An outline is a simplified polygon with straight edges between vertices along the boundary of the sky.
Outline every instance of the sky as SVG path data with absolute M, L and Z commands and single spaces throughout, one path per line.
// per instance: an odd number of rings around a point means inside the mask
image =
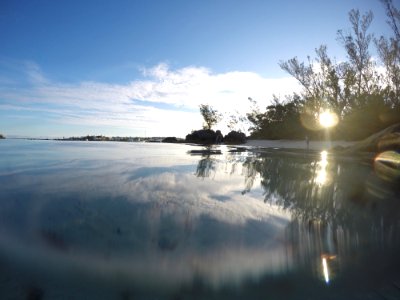
M 81 1 L 23 0 L 1 0 L 0 5 L 0 133 L 8 137 L 62 137 L 90 135 L 123 136 L 183 136 L 204 125 L 199 110 L 199 104 L 209 104 L 226 116 L 219 126 L 225 135 L 228 131 L 224 123 L 230 114 L 243 115 L 249 110 L 248 96 L 255 100 L 262 109 L 270 103 L 273 94 L 280 97 L 300 91 L 298 83 L 279 67 L 279 62 L 295 57 L 305 61 L 308 55 L 314 57 L 315 49 L 322 44 L 327 45 L 330 56 L 341 62 L 346 59 L 346 54 L 337 39 L 337 30 L 351 31 L 347 13 L 354 8 L 364 13 L 371 9 L 375 17 L 369 31 L 377 36 L 390 34 L 383 6 L 378 0 L 282 0 L 278 1 L 258 0 L 142 0 L 122 0 L 114 1 L 92 0 Z

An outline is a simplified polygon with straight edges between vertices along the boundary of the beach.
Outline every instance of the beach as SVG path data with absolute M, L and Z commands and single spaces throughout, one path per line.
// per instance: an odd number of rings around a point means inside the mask
M 249 139 L 245 145 L 247 146 L 265 148 L 276 148 L 297 149 L 306 149 L 307 145 L 305 140 L 259 140 Z M 328 150 L 338 146 L 347 147 L 352 145 L 357 142 L 339 141 L 309 141 L 309 149 L 318 151 L 319 150 Z

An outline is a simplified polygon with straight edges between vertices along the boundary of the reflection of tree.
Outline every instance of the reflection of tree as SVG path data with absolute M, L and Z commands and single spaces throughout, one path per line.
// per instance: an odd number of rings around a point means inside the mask
M 193 150 L 189 152 L 192 155 L 201 155 L 201 159 L 198 162 L 196 170 L 196 176 L 199 177 L 203 178 L 210 177 L 212 171 L 215 175 L 218 160 L 212 156 L 216 155 L 220 155 L 221 151 L 218 149 L 216 149 L 211 146 L 206 146 L 208 147 L 205 147 L 201 150 Z
M 211 155 L 207 154 L 203 155 L 202 156 L 197 165 L 196 174 L 197 177 L 205 178 L 206 177 L 210 177 L 211 172 L 215 172 L 216 164 L 216 160 L 211 157 Z
M 341 228 L 350 228 L 360 232 L 381 226 L 382 220 L 385 220 L 384 226 L 389 226 L 400 217 L 400 202 L 395 198 L 398 191 L 374 174 L 374 171 L 369 164 L 364 164 L 357 160 L 341 159 L 330 156 L 326 153 L 299 153 L 287 150 L 286 152 L 271 150 L 266 153 L 258 154 L 247 154 L 230 153 L 220 160 L 205 151 L 197 163 L 196 176 L 202 178 L 209 177 L 218 172 L 224 172 L 231 175 L 241 170 L 245 180 L 245 186 L 241 194 L 249 193 L 258 179 L 264 192 L 264 201 L 276 204 L 290 211 L 293 219 L 302 222 L 307 226 L 317 223 L 328 226 L 334 230 Z
M 329 223 L 333 226 L 358 222 L 366 217 L 366 212 L 370 218 L 372 212 L 389 213 L 391 205 L 400 206 L 398 201 L 388 204 L 392 199 L 386 199 L 384 182 L 373 176 L 370 166 L 361 164 L 356 161 L 350 161 L 342 162 L 334 159 L 328 160 L 323 165 L 321 156 L 306 156 L 289 153 L 284 154 L 271 152 L 267 155 L 246 160 L 243 165 L 247 170 L 245 176 L 246 187 L 245 192 L 250 190 L 255 177 L 260 173 L 261 179 L 261 184 L 265 194 L 265 202 L 276 200 L 278 204 L 292 212 L 293 216 L 306 221 L 316 220 Z M 377 223 L 380 217 L 376 215 Z
M 250 172 L 255 172 L 253 180 L 258 175 L 257 171 L 251 169 L 243 166 L 246 166 L 246 162 L 249 158 L 248 154 L 243 154 L 244 151 L 236 149 L 231 150 L 227 153 L 223 153 L 223 159 L 217 159 L 215 155 L 221 155 L 220 150 L 212 150 L 212 147 L 206 147 L 203 151 L 201 150 L 196 151 L 195 154 L 201 154 L 201 158 L 198 162 L 196 170 L 196 176 L 201 178 L 210 177 L 211 173 L 215 174 L 218 170 L 225 173 L 230 175 L 239 174 Z M 252 186 L 249 182 L 249 191 Z M 251 176 L 245 174 L 246 178 Z M 194 154 L 193 151 L 189 153 Z
M 244 168 L 245 186 L 244 191 L 243 189 L 242 194 L 244 194 L 251 191 L 252 186 L 253 187 L 255 180 L 260 172 L 261 168 L 260 163 L 261 165 L 263 160 L 252 157 L 248 157 L 243 163 Z
M 342 161 L 335 159 L 324 160 L 323 156 L 304 156 L 291 153 L 284 154 L 271 151 L 270 153 L 246 160 L 243 165 L 247 170 L 245 174 L 245 192 L 250 192 L 255 178 L 259 174 L 266 202 L 274 202 L 292 212 L 292 221 L 285 231 L 285 239 L 287 243 L 287 252 L 296 264 L 314 270 L 321 270 L 321 262 L 323 258 L 330 269 L 332 278 L 340 271 L 342 283 L 353 278 L 351 274 L 361 274 L 367 265 L 371 270 L 386 269 L 394 265 L 399 266 L 398 252 L 400 247 L 400 212 L 399 187 L 394 187 L 392 182 L 387 183 L 375 175 L 370 165 L 351 160 Z M 392 276 L 385 272 L 380 273 L 381 278 Z M 324 281 L 322 273 L 319 277 Z M 396 268 L 395 274 L 399 274 Z

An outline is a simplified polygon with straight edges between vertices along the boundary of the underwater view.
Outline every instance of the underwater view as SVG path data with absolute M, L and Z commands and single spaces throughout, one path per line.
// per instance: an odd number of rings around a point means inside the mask
M 0 290 L 3 299 L 400 299 L 400 189 L 398 185 L 398 171 L 383 159 L 375 158 L 373 166 L 365 157 L 338 156 L 328 151 L 308 151 L 220 146 L 210 148 L 181 144 L 5 140 L 0 143 Z

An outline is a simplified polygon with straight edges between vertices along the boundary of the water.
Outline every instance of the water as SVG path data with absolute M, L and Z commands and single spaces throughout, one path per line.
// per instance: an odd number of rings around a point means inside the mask
M 309 153 L 279 150 L 234 152 L 226 146 L 217 147 L 222 154 L 190 154 L 190 150 L 201 149 L 197 146 L 164 144 L 3 140 L 0 146 L 0 299 L 270 299 L 400 299 L 400 206 L 398 165 L 376 162 L 373 167 L 367 158 L 338 157 L 326 152 Z

